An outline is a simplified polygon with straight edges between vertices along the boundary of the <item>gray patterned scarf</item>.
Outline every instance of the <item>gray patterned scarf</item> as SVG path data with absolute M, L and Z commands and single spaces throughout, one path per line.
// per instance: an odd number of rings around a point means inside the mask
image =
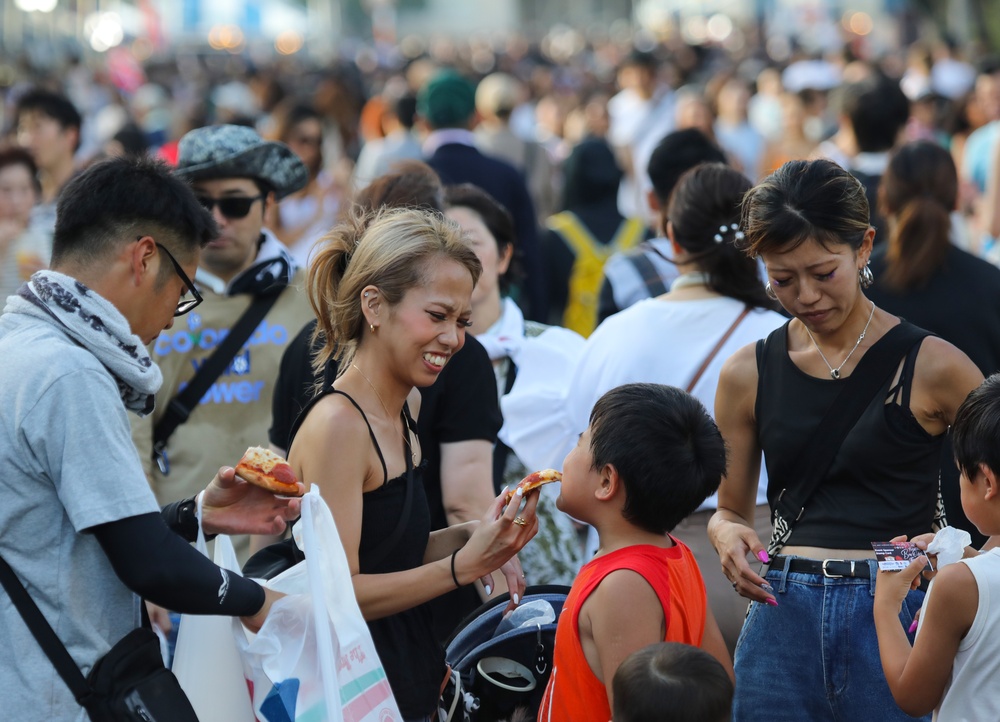
M 73 341 L 94 354 L 114 378 L 126 408 L 142 416 L 153 411 L 155 393 L 162 384 L 162 372 L 151 360 L 140 338 L 132 333 L 127 320 L 111 303 L 72 277 L 53 271 L 39 271 L 21 287 L 16 295 L 8 297 L 4 312 L 24 314 L 56 325 Z

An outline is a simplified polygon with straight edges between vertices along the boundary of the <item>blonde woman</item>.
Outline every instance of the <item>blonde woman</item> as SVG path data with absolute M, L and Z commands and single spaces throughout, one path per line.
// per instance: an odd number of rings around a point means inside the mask
M 421 454 L 413 420 L 419 411 L 418 387 L 430 385 L 463 344 L 471 312 L 471 295 L 482 268 L 456 227 L 438 215 L 412 210 L 393 210 L 338 226 L 328 236 L 309 270 L 308 290 L 326 343 L 316 361 L 320 368 L 333 356 L 342 372 L 329 390 L 310 405 L 290 446 L 289 461 L 304 484 L 319 483 L 330 503 L 353 575 L 355 593 L 405 720 L 429 720 L 435 711 L 445 668 L 443 651 L 434 638 L 427 601 L 480 578 L 487 587 L 493 586 L 492 572 L 501 569 L 511 591 L 513 608 L 526 588 L 515 553 L 537 533 L 534 497 L 520 510 L 515 502 L 502 511 L 504 495 L 499 495 L 483 519 L 430 533 L 430 517 L 421 480 Z

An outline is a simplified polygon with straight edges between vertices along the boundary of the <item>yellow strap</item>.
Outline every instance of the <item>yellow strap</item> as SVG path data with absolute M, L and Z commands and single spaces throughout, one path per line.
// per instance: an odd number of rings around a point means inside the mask
M 604 264 L 612 254 L 638 244 L 644 236 L 644 226 L 640 220 L 628 219 L 622 223 L 610 243 L 600 245 L 575 214 L 567 211 L 551 216 L 547 225 L 562 237 L 574 252 L 575 257 L 569 282 L 569 293 L 563 319 L 564 326 L 586 337 L 594 330 L 596 324 L 598 297 L 603 277 Z

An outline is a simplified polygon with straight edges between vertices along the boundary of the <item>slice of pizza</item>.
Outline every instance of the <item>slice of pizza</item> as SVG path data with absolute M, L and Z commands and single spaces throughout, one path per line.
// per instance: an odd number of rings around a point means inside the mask
M 249 447 L 235 468 L 236 474 L 248 482 L 278 494 L 294 496 L 300 496 L 301 492 L 297 485 L 298 481 L 293 471 L 285 459 L 266 448 L 258 447 Z
M 509 503 L 519 488 L 522 492 L 522 496 L 524 496 L 545 484 L 562 480 L 562 473 L 553 469 L 548 469 L 537 471 L 530 474 L 520 481 L 514 488 L 507 492 L 505 504 Z

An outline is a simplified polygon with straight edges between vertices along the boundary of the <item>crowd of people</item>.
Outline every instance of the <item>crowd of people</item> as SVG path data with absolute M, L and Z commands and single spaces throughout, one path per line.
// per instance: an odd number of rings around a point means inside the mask
M 459 49 L 363 66 L 344 61 L 324 69 L 203 62 L 151 63 L 131 86 L 77 64 L 67 73 L 23 78 L 4 93 L 0 151 L 0 393 L 5 395 L 0 551 L 85 675 L 129 630 L 149 623 L 174 636 L 182 614 L 234 615 L 258 629 L 279 593 L 217 567 L 189 546 L 198 532 L 234 534 L 241 562 L 288 536 L 301 504 L 244 482 L 232 469 L 247 447 L 267 444 L 330 503 L 362 612 L 405 722 L 435 721 L 448 672 L 443 644 L 465 617 L 505 592 L 512 612 L 534 585 L 563 585 L 567 590 L 540 705 L 513 717 L 561 721 L 1000 719 L 1000 700 L 987 683 L 999 668 L 989 590 L 1000 585 L 997 429 L 1000 406 L 1000 59 L 967 59 L 945 42 L 882 58 L 794 56 L 784 63 L 668 43 L 642 49 L 597 43 L 568 58 L 514 42 L 485 69 Z M 16 608 L 0 604 L 0 642 L 19 654 L 0 666 L 0 693 L 19 719 L 87 719 Z M 925 555 L 898 572 L 880 571 L 871 543 L 912 540 L 923 552 L 949 522 L 973 535 L 962 562 L 925 572 Z M 531 470 L 560 468 L 563 480 L 507 503 L 507 493 Z

